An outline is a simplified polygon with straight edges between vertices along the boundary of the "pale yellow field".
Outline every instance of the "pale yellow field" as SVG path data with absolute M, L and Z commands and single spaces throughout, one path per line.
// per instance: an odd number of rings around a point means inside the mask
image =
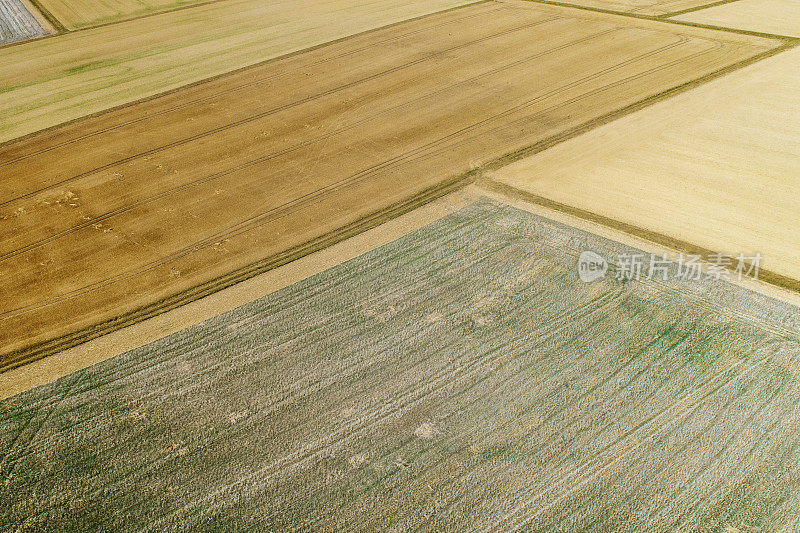
M 284 0 L 269 2 L 258 0 L 230 0 L 133 20 L 0 49 L 0 142 L 5 141 L 77 118 L 294 51 L 370 29 L 470 2 L 462 0 L 397 0 L 354 3 L 350 0 Z
M 701 23 L 796 37 L 800 37 L 800 3 L 796 0 L 739 0 L 739 1 L 675 17 L 676 20 Z
M 172 9 L 183 6 L 205 2 L 209 0 L 39 0 L 41 4 L 67 28 L 74 29 L 127 19 L 143 15 Z
M 715 0 L 559 0 L 560 2 L 572 4 L 580 6 L 639 14 L 648 15 L 663 15 L 711 3 Z
M 789 278 L 800 279 L 800 157 L 800 108 L 796 103 L 800 81 L 800 49 L 793 49 L 640 111 L 499 170 L 492 178 L 544 198 L 712 250 L 734 253 L 762 253 L 762 267 Z

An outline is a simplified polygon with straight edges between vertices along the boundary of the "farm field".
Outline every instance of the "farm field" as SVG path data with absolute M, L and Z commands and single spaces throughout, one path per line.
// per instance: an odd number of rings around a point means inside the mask
M 220 316 L 0 403 L 0 503 L 2 529 L 131 530 L 282 530 L 301 525 L 316 530 L 504 529 L 606 531 L 796 530 L 800 525 L 799 465 L 800 385 L 800 310 L 721 281 L 618 281 L 613 275 L 590 284 L 578 281 L 576 257 L 587 248 L 608 258 L 637 250 L 485 199 L 388 244 Z
M 796 231 L 800 204 L 797 188 L 800 165 L 796 151 L 800 141 L 800 112 L 795 102 L 800 79 L 800 49 L 792 49 L 623 118 L 499 170 L 491 178 L 551 202 L 645 230 L 672 239 L 706 250 L 730 253 L 762 253 L 762 268 L 775 274 L 773 282 L 796 289 L 800 286 L 800 237 Z
M 67 28 L 71 30 L 133 18 L 140 16 L 166 11 L 180 7 L 196 5 L 210 0 L 52 0 L 38 0 L 49 12 Z
M 521 204 L 524 208 L 540 214 L 535 205 L 508 198 L 472 183 L 369 229 L 203 297 L 197 300 L 135 323 L 46 357 L 0 373 L 0 400 L 6 399 L 41 385 L 50 383 L 62 377 L 198 324 L 282 289 L 398 239 L 482 199 L 499 197 L 499 201 L 513 204 Z M 582 228 L 583 221 L 556 211 L 541 209 L 548 215 L 559 221 L 575 224 Z M 623 233 L 603 233 L 604 227 L 592 224 L 588 229 L 626 242 Z M 800 304 L 800 294 L 797 301 L 792 303 Z
M 562 3 L 585 7 L 602 9 L 644 15 L 656 15 L 658 16 L 680 11 L 687 9 L 699 7 L 713 2 L 715 0 L 556 0 Z
M 0 320 L 1 367 L 9 367 L 191 300 L 357 231 L 446 191 L 456 177 L 512 151 L 581 129 L 606 113 L 777 46 L 776 41 L 526 3 L 490 2 L 434 15 L 354 37 L 50 131 L 0 147 L 0 192 L 5 200 L 0 208 Z
M 0 0 L 0 46 L 15 42 L 45 35 L 49 33 L 47 28 L 42 23 L 29 9 L 33 9 L 27 5 L 21 0 Z
M 464 0 L 395 0 L 367 3 L 338 0 L 322 2 L 309 0 L 281 0 L 273 3 L 256 0 L 229 0 L 61 35 L 0 50 L 0 143 L 33 132 L 269 59 L 377 27 L 464 4 Z
M 737 2 L 723 5 L 675 17 L 676 20 L 700 23 L 796 37 L 800 38 L 800 3 L 790 0 L 738 0 Z

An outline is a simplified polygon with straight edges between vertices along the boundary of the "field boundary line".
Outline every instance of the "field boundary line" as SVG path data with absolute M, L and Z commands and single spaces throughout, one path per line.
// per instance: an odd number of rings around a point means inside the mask
M 34 42 L 48 39 L 69 33 L 69 31 L 59 32 L 53 26 L 54 32 L 18 41 L 9 42 L 9 43 L 0 44 L 0 51 L 8 48 L 25 45 Z M 50 21 L 43 17 L 42 13 L 38 13 L 42 16 L 40 23 L 46 21 L 49 25 L 53 24 Z M 37 18 L 39 20 L 38 14 L 34 14 Z
M 173 8 L 149 13 L 145 13 L 128 18 L 124 18 L 96 24 L 92 24 L 71 29 L 66 29 L 66 32 L 72 33 L 92 29 L 109 26 L 125 22 L 142 19 L 182 10 L 214 4 L 221 3 L 230 0 L 206 0 L 200 2 L 179 6 Z
M 0 401 L 78 370 L 155 341 L 167 335 L 178 332 L 297 283 L 392 242 L 456 212 L 485 197 L 485 191 L 468 186 L 456 189 L 420 207 L 359 234 L 222 290 L 193 302 L 78 345 L 65 351 L 45 356 L 40 360 L 4 373 L 0 370 Z
M 698 78 L 690 80 L 602 115 L 560 133 L 544 139 L 534 144 L 508 153 L 482 166 L 482 170 L 491 171 L 496 170 L 519 160 L 536 154 L 560 143 L 618 119 L 624 116 L 709 82 L 795 47 L 800 43 L 799 39 L 764 51 L 716 70 Z
M 660 15 L 658 15 L 658 18 L 665 19 L 672 17 L 703 10 L 719 6 L 737 2 L 742 0 L 718 0 L 711 3 L 675 11 Z
M 437 58 L 441 51 L 437 51 L 420 58 L 392 67 L 302 98 L 238 120 L 226 123 L 182 139 L 146 150 L 66 178 L 58 182 L 58 185 L 80 178 L 90 173 L 106 169 L 114 165 L 193 141 L 284 110 L 289 109 L 381 77 Z M 44 154 L 51 150 L 60 148 L 155 117 L 164 115 L 203 102 L 216 99 L 239 90 L 255 86 L 274 79 L 281 75 L 271 75 L 188 102 L 179 104 L 145 116 L 94 131 L 0 163 L 0 167 Z M 533 24 L 527 25 L 472 41 L 444 50 L 450 52 L 464 48 L 534 26 L 564 19 L 553 17 Z M 7 200 L 0 200 L 0 207 L 13 201 L 32 195 L 54 187 L 54 184 Z M 314 66 L 327 63 L 329 58 L 313 63 Z M 413 32 L 400 36 L 397 40 L 419 33 Z M 351 54 L 334 55 L 334 60 Z M 388 39 L 378 44 L 395 41 L 395 39 Z M 370 47 L 362 47 L 355 51 L 359 52 Z M 543 54 L 528 56 L 527 60 Z M 474 17 L 470 16 L 457 21 L 461 21 Z M 544 53 L 560 49 L 558 47 Z
M 227 2 L 232 0 L 205 0 L 199 2 L 148 13 L 144 13 L 128 18 L 126 18 L 82 26 L 71 29 L 66 27 L 59 20 L 58 25 L 63 28 L 57 35 L 68 33 L 74 33 L 99 28 L 106 27 L 118 24 L 152 17 L 174 12 Z M 54 21 L 58 19 L 43 7 L 38 7 L 44 16 L 45 10 Z M 473 3 L 479 3 L 493 0 L 475 0 L 463 5 L 469 5 Z M 29 0 L 39 6 L 40 6 L 40 0 Z M 40 39 L 54 36 L 56 35 L 49 35 L 38 38 Z M 23 42 L 27 42 L 34 39 L 31 39 Z M 48 22 L 53 22 L 49 18 Z M 455 8 L 446 8 L 450 10 Z M 456 8 L 464 6 L 456 6 Z
M 22 5 L 24 6 L 28 13 L 30 13 L 42 27 L 47 32 L 43 35 L 35 36 L 24 40 L 27 41 L 51 35 L 58 31 L 56 27 L 47 19 L 39 8 L 37 8 L 31 0 L 19 0 Z M 5 43 L 6 45 L 13 43 Z
M 183 144 L 183 141 L 176 141 L 175 143 L 171 143 L 142 153 L 132 157 L 123 159 L 94 169 L 90 171 L 86 171 L 72 177 L 54 183 L 45 188 L 38 189 L 6 201 L 4 202 L 0 202 L 0 206 L 6 205 L 15 201 L 35 195 L 55 186 L 61 185 L 75 179 L 79 179 L 94 172 L 108 168 L 121 162 L 125 162 L 140 156 L 159 152 L 159 151 Z M 552 50 L 556 50 L 572 46 L 575 44 L 618 30 L 608 30 L 598 34 L 594 34 L 578 40 L 569 42 L 552 49 Z M 540 57 L 543 53 L 538 53 L 520 60 L 522 62 L 526 62 L 533 58 Z M 11 254 L 15 255 L 19 250 L 15 250 L 15 251 L 0 255 L 0 262 Z M 559 20 L 556 17 L 551 19 L 545 19 L 532 25 L 537 25 L 557 20 Z M 665 50 L 662 48 L 648 53 L 638 57 L 637 60 L 657 52 Z M 239 122 L 232 123 L 231 126 L 235 126 L 241 123 L 249 122 L 254 117 L 250 117 Z M 93 218 L 92 221 L 102 220 L 108 213 Z M 516 62 L 496 69 L 495 72 L 509 67 L 516 64 Z M 210 132 L 206 132 L 189 139 L 191 140 L 205 136 Z M 438 90 L 430 93 L 425 97 L 429 97 L 442 91 Z M 469 78 L 472 79 L 476 79 L 485 76 L 490 73 L 479 74 L 476 78 Z M 481 40 L 465 44 L 465 46 L 470 46 Z M 721 42 L 710 40 L 720 46 Z M 221 129 L 211 130 L 211 134 L 220 130 Z M 399 106 L 400 107 L 404 107 L 410 103 L 406 103 Z M 451 87 L 459 86 L 460 82 Z M 239 169 L 230 169 L 231 172 Z M 671 45 L 666 48 L 670 48 L 675 45 Z M 405 66 L 399 66 L 400 70 Z M 227 174 L 230 171 L 226 171 L 223 173 Z M 508 30 L 512 32 L 517 30 Z M 704 41 L 709 39 L 700 39 Z M 18 162 L 19 159 L 13 160 Z M 333 90 L 338 90 L 340 87 Z M 578 83 L 580 79 L 575 82 Z M 534 100 L 540 99 L 539 97 Z M 370 79 L 370 77 L 364 79 Z M 257 118 L 259 115 L 255 115 Z M 228 126 L 224 126 L 226 129 Z M 78 229 L 77 227 L 72 229 Z
M 158 195 L 152 195 L 143 198 L 137 203 L 96 215 L 87 221 L 41 240 L 30 243 L 23 248 L 19 248 L 5 253 L 0 253 L 0 263 L 8 258 L 65 234 L 88 226 L 94 223 L 126 211 L 136 206 L 145 204 L 157 198 L 163 197 L 197 184 L 205 183 L 222 176 L 237 172 L 254 164 L 259 164 L 309 145 L 319 142 L 331 137 L 355 128 L 386 112 L 409 107 L 421 100 L 427 99 L 471 81 L 486 77 L 530 61 L 552 51 L 567 48 L 581 42 L 603 36 L 612 33 L 617 30 L 607 30 L 600 33 L 591 35 L 579 40 L 565 43 L 546 52 L 524 57 L 519 60 L 442 88 L 426 94 L 421 97 L 404 102 L 375 115 L 371 115 L 344 127 L 333 130 L 318 137 L 267 154 L 234 167 L 222 170 L 171 189 L 167 189 Z M 59 186 L 75 179 L 80 179 L 91 173 L 111 167 L 119 162 L 114 163 L 91 171 L 85 172 L 68 179 L 57 182 L 53 186 Z M 38 194 L 53 187 L 49 186 L 4 202 L 0 202 L 1 206 Z M 147 155 L 175 146 L 180 146 L 182 143 L 168 145 L 143 153 Z M 125 159 L 120 162 L 126 162 L 131 159 Z M 535 100 L 543 99 L 546 95 Z
M 0 362 L 0 373 L 4 372 L 93 339 L 113 331 L 178 307 L 261 273 L 270 270 L 364 231 L 403 214 L 453 191 L 464 188 L 482 177 L 484 172 L 498 169 L 520 159 L 544 150 L 559 143 L 688 89 L 699 85 L 792 47 L 796 43 L 785 43 L 684 83 L 605 114 L 533 144 L 503 155 L 465 173 L 445 180 L 422 191 L 416 195 L 369 214 L 343 227 L 223 276 L 196 286 L 181 293 L 152 303 L 101 323 L 67 334 L 8 352 L 4 357 L 8 362 Z M 799 281 L 793 290 L 800 291 Z
M 179 307 L 262 273 L 273 269 L 378 226 L 450 193 L 462 189 L 476 178 L 481 169 L 473 169 L 426 188 L 420 192 L 386 207 L 370 213 L 340 228 L 283 251 L 177 294 L 141 307 L 98 324 L 92 325 L 75 332 L 9 352 L 2 357 L 7 361 L 0 361 L 0 374 L 101 336 L 121 328 Z
M 67 33 L 69 32 L 59 21 L 36 0 L 21 0 L 23 6 L 26 10 L 45 30 L 45 34 L 5 43 L 0 43 L 0 50 L 16 46 L 24 45 L 35 41 L 39 41 Z
M 464 4 L 429 13 L 366 30 L 276 56 L 265 60 L 211 76 L 125 103 L 56 124 L 15 138 L 0 142 L 0 148 L 4 148 L 18 142 L 26 141 L 36 136 L 86 119 L 93 118 L 137 104 L 175 93 L 181 90 L 219 79 L 223 77 L 255 68 L 280 60 L 341 42 L 348 38 L 362 36 L 409 22 L 416 21 L 473 6 L 487 3 L 510 4 L 542 4 L 638 19 L 726 32 L 780 40 L 795 45 L 800 44 L 800 38 L 789 36 L 750 31 L 662 18 L 655 16 L 628 13 L 600 8 L 582 6 L 554 0 L 519 0 L 512 2 L 504 0 L 474 0 Z M 63 35 L 59 33 L 0 46 L 0 50 L 7 47 L 23 45 L 31 42 Z M 85 29 L 66 31 L 66 33 L 76 33 Z M 228 0 L 211 0 L 211 2 L 223 2 Z M 162 11 L 148 16 L 167 13 Z M 126 20 L 108 24 L 120 24 Z
M 549 5 L 611 15 L 676 25 L 693 27 L 697 28 L 751 36 L 765 38 L 776 39 L 788 42 L 800 43 L 800 38 L 787 35 L 769 33 L 708 24 L 691 22 L 666 18 L 666 16 L 675 16 L 674 14 L 658 15 L 648 15 L 588 6 L 584 6 L 556 0 L 515 0 L 518 2 L 537 4 Z M 723 0 L 727 3 L 739 0 Z M 497 0 L 506 2 L 509 0 Z
M 50 126 L 0 143 L 0 148 L 4 148 L 18 142 L 22 142 L 41 134 L 54 130 L 63 126 L 74 124 L 86 119 L 93 118 L 115 111 L 144 102 L 150 101 L 192 87 L 223 78 L 227 76 L 263 66 L 281 60 L 342 42 L 347 39 L 366 35 L 400 25 L 447 13 L 456 10 L 487 3 L 497 3 L 496 0 L 475 0 L 464 4 L 425 14 L 350 34 L 328 41 L 275 56 L 258 62 L 221 73 L 125 103 Z M 25 44 L 35 40 L 40 40 L 57 36 L 49 35 L 26 41 L 11 43 L 7 46 Z
M 162 115 L 216 98 L 223 95 L 257 85 L 280 76 L 274 74 L 254 81 L 249 81 L 225 90 L 187 102 L 183 101 L 179 104 L 158 112 L 149 114 L 145 117 L 141 117 L 89 132 L 68 140 L 56 143 L 46 148 L 34 151 L 0 163 L 0 167 L 26 159 L 44 154 L 51 150 L 63 147 L 73 143 L 146 120 L 153 117 Z M 328 62 L 332 59 L 340 59 L 361 52 L 374 46 L 373 44 L 335 55 L 330 58 L 316 61 L 309 66 L 317 66 Z M 426 29 L 421 29 L 402 34 L 388 39 L 381 40 L 376 44 L 385 44 L 423 33 Z M 431 26 L 431 28 L 442 27 L 454 22 L 459 22 L 486 15 L 479 13 L 475 13 Z M 273 58 L 274 60 L 287 59 L 292 54 Z M 214 78 L 208 78 L 200 81 L 214 82 Z M 93 115 L 87 115 L 76 120 L 91 118 Z M 495 13 L 503 8 L 489 11 L 488 13 Z M 7 141 L 9 142 L 21 140 L 21 137 Z M 40 130 L 31 134 L 41 133 L 46 130 Z M 232 71 L 228 73 L 234 75 L 237 71 Z M 143 101 L 151 97 L 145 97 Z M 64 123 L 60 126 L 68 125 Z M 110 110 L 97 113 L 102 113 Z
M 483 177 L 476 184 L 491 191 L 556 211 L 619 231 L 643 240 L 684 253 L 706 256 L 719 252 L 699 246 L 687 241 L 649 230 L 586 210 L 568 205 L 497 181 L 490 178 Z M 760 268 L 759 273 L 759 280 L 780 288 L 800 293 L 800 280 Z
M 57 33 L 40 37 L 35 40 L 39 40 L 70 32 L 52 13 L 43 6 L 39 0 L 28 0 L 39 12 L 55 29 Z M 20 41 L 20 44 L 30 42 L 30 40 Z
M 496 119 L 507 116 L 512 113 L 528 107 L 548 96 L 546 94 L 483 120 L 424 145 L 398 155 L 377 165 L 373 165 L 321 189 L 298 198 L 266 212 L 250 217 L 227 228 L 227 233 L 219 232 L 198 242 L 189 248 L 185 248 L 169 255 L 169 260 L 159 262 L 163 265 L 185 255 L 190 248 L 196 250 L 198 246 L 204 247 L 218 239 L 239 235 L 260 226 L 263 221 L 274 216 L 274 212 L 286 208 L 291 204 L 306 203 L 312 197 L 324 191 L 332 192 L 362 180 L 374 171 L 391 167 L 408 161 L 432 148 L 437 149 L 422 156 L 422 160 L 447 148 L 441 145 L 457 139 L 459 135 L 469 132 Z M 581 99 L 587 95 L 607 90 L 621 83 L 664 68 L 671 64 L 666 64 L 615 82 L 547 109 L 557 109 Z M 550 95 L 556 94 L 561 90 L 579 85 L 588 80 L 594 79 L 600 74 L 615 70 L 621 66 L 641 59 L 659 51 L 655 50 L 623 62 L 587 77 L 583 78 L 551 92 Z M 0 317 L 17 312 L 25 313 L 31 310 L 49 305 L 67 297 L 66 295 L 61 297 L 54 297 L 38 305 L 32 304 L 1 313 Z M 69 296 L 95 290 L 101 286 L 123 279 L 123 273 L 96 283 L 74 292 Z M 225 173 L 237 172 L 263 162 L 256 160 Z M 155 268 L 155 263 L 151 263 L 143 270 L 139 270 L 139 273 Z M 678 42 L 663 47 L 659 50 L 668 49 L 677 46 Z M 504 127 L 498 126 L 488 131 L 492 132 Z M 125 276 L 132 276 L 137 274 L 128 271 Z M 704 51 L 688 57 L 703 55 Z M 525 119 L 516 119 L 512 124 Z M 722 44 L 713 40 L 718 45 Z M 271 211 L 272 215 L 266 216 Z
M 0 48 L 16 44 L 16 45 L 69 33 L 76 33 L 123 23 L 152 17 L 174 12 L 180 11 L 226 2 L 231 0 L 207 0 L 163 10 L 149 13 L 145 13 L 132 17 L 79 27 L 72 29 L 66 27 L 50 12 L 41 4 L 40 0 L 28 0 L 41 12 L 42 16 L 46 18 L 58 31 L 58 33 L 39 37 L 35 39 L 29 39 L 21 42 L 9 43 Z

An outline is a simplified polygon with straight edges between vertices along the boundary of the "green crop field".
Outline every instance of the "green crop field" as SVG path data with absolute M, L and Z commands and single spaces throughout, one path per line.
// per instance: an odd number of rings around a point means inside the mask
M 581 283 L 576 272 L 577 255 L 588 249 L 607 257 L 632 249 L 489 200 L 482 200 L 403 238 L 219 317 L 0 403 L 0 530 L 33 531 L 56 525 L 62 530 L 282 530 L 292 527 L 321 530 L 508 529 L 583 531 L 703 531 L 728 527 L 748 531 L 800 528 L 800 387 L 798 383 L 799 310 L 721 281 L 619 281 L 612 276 L 593 283 Z

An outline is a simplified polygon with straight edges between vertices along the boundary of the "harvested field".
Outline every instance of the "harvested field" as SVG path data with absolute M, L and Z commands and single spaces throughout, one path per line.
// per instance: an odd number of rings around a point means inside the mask
M 180 7 L 188 6 L 206 2 L 210 0 L 38 0 L 46 9 L 68 29 L 76 29 L 134 18 L 140 16 L 166 11 Z
M 464 0 L 393 0 L 370 3 L 337 0 L 322 2 L 315 0 L 228 0 L 58 36 L 0 50 L 0 142 L 72 120 L 285 54 L 384 25 L 464 4 Z
M 715 0 L 555 0 L 562 3 L 585 7 L 617 11 L 643 15 L 663 15 L 705 5 L 713 2 Z
M 623 118 L 506 167 L 492 176 L 495 180 L 553 202 L 645 230 L 657 241 L 660 235 L 700 249 L 730 253 L 763 254 L 762 268 L 776 274 L 773 282 L 800 290 L 800 236 L 798 232 L 800 161 L 797 156 L 800 143 L 800 110 L 797 105 L 797 88 L 800 84 L 800 49 L 793 49 Z
M 442 193 L 458 175 L 504 154 L 590 125 L 598 116 L 775 46 L 774 41 L 526 3 L 491 2 L 435 15 L 355 37 L 51 131 L 0 148 L 0 192 L 5 200 L 0 208 L 0 304 L 2 367 L 12 365 L 196 298 L 350 234 Z
M 792 0 L 739 0 L 735 2 L 675 17 L 676 20 L 714 25 L 796 37 L 800 38 L 800 3 Z
M 461 209 L 482 198 L 499 196 L 491 191 L 472 185 L 468 185 L 358 234 L 208 295 L 195 301 L 122 328 L 49 356 L 0 373 L 0 401 L 42 385 L 50 383 L 62 377 L 191 327 L 282 289 L 398 239 Z M 564 218 L 564 214 L 547 209 L 547 213 L 557 220 Z M 591 228 L 602 233 L 609 229 L 594 224 Z M 537 207 L 525 202 L 523 208 L 536 211 Z M 514 199 L 500 197 L 499 201 L 517 203 Z M 568 218 L 580 226 L 583 220 Z M 800 305 L 800 294 L 795 304 Z M 615 234 L 624 240 L 624 234 Z
M 49 33 L 37 18 L 21 0 L 0 0 L 0 45 L 1 45 L 45 35 Z
M 800 310 L 719 281 L 618 281 L 612 276 L 588 285 L 577 280 L 576 256 L 588 248 L 606 257 L 635 250 L 490 201 L 482 201 L 390 244 L 202 324 L 0 403 L 0 503 L 2 529 L 43 530 L 56 524 L 63 530 L 268 530 L 507 529 L 523 527 L 535 531 L 639 531 L 796 530 L 800 525 L 800 375 Z

